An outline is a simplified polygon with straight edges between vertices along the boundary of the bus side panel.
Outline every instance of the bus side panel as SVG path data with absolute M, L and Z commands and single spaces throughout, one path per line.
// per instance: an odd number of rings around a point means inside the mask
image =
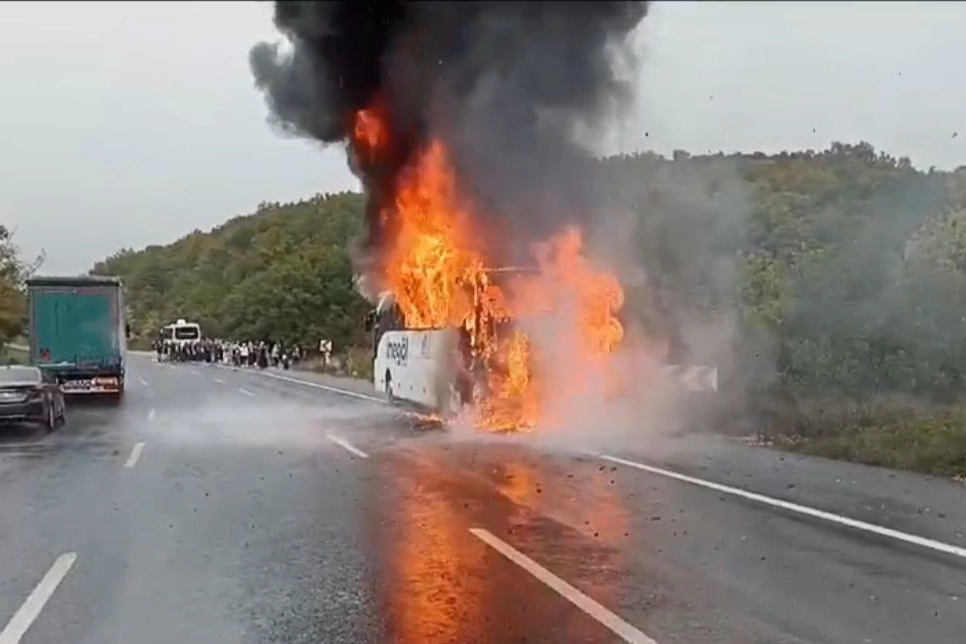
M 391 393 L 393 397 L 433 410 L 439 410 L 446 399 L 441 397 L 440 366 L 446 362 L 442 352 L 449 346 L 448 337 L 453 331 L 448 330 L 430 330 L 426 331 L 386 331 L 380 339 L 374 365 L 374 385 L 379 392 Z

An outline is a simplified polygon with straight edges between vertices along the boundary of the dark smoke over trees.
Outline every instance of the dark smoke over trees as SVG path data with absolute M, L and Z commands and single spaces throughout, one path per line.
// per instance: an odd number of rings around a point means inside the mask
M 274 22 L 289 42 L 284 46 L 259 42 L 250 52 L 250 64 L 258 88 L 265 94 L 273 125 L 286 133 L 327 143 L 348 142 L 357 111 L 378 104 L 390 128 L 391 149 L 374 167 L 350 152 L 353 168 L 362 179 L 369 199 L 369 243 L 376 243 L 376 214 L 388 186 L 431 138 L 443 140 L 463 191 L 486 215 L 497 216 L 516 235 L 543 237 L 566 219 L 580 220 L 592 212 L 596 196 L 589 180 L 592 158 L 575 140 L 576 131 L 589 132 L 628 105 L 634 93 L 627 79 L 634 58 L 624 44 L 647 13 L 648 2 L 388 2 L 378 5 L 360 2 L 277 2 Z

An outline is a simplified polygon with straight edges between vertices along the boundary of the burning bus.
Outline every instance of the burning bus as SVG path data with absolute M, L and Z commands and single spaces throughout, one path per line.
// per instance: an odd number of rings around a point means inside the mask
M 381 295 L 366 324 L 373 334 L 375 387 L 389 396 L 449 416 L 469 411 L 476 427 L 493 431 L 527 430 L 546 417 L 547 401 L 553 397 L 579 395 L 595 382 L 609 378 L 609 360 L 625 335 L 617 314 L 623 303 L 623 291 L 613 275 L 594 266 L 583 254 L 579 230 L 570 227 L 546 242 L 532 245 L 533 267 L 486 268 L 476 257 L 475 245 L 463 245 L 452 211 L 443 210 L 439 235 L 426 231 L 413 237 L 404 254 L 389 265 L 390 288 Z M 568 369 L 560 370 L 560 352 L 566 353 Z M 435 252 L 419 251 L 425 243 Z M 410 213 L 418 218 L 426 211 Z
M 533 268 L 508 267 L 485 270 L 479 279 L 463 285 L 466 298 L 473 303 L 463 324 L 439 328 L 407 328 L 405 315 L 391 291 L 380 293 L 377 305 L 369 314 L 366 321 L 367 330 L 372 334 L 374 386 L 392 401 L 402 401 L 424 410 L 452 418 L 470 406 L 492 404 L 493 385 L 511 382 L 518 376 L 530 377 L 535 365 L 528 363 L 513 364 L 505 354 L 492 348 L 512 344 L 519 331 L 509 314 L 494 314 L 493 294 L 507 292 L 514 282 L 533 278 L 538 272 Z M 495 429 L 517 428 L 498 424 Z M 519 415 L 514 420 L 527 420 Z
M 623 289 L 608 268 L 589 261 L 582 240 L 601 211 L 594 187 L 596 165 L 585 136 L 627 102 L 632 75 L 625 74 L 631 34 L 647 14 L 647 2 L 549 3 L 392 3 L 377 11 L 365 3 L 277 2 L 273 19 L 292 47 L 260 42 L 251 50 L 249 59 L 257 87 L 264 93 L 273 124 L 285 132 L 344 147 L 351 170 L 360 179 L 366 198 L 364 230 L 354 258 L 357 270 L 380 295 L 373 313 L 375 385 L 392 397 L 451 414 L 470 407 L 476 427 L 493 431 L 527 429 L 548 418 L 550 398 L 567 398 L 607 380 L 606 373 L 625 332 L 616 315 L 623 305 Z M 534 262 L 534 270 L 498 269 Z

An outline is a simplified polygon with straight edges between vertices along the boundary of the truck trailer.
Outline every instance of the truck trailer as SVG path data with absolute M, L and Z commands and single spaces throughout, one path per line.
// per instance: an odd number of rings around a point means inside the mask
M 29 362 L 55 377 L 65 394 L 110 394 L 119 398 L 123 395 L 125 380 L 126 343 L 129 332 L 122 281 L 118 277 L 95 276 L 73 277 L 34 277 L 28 280 L 29 326 Z

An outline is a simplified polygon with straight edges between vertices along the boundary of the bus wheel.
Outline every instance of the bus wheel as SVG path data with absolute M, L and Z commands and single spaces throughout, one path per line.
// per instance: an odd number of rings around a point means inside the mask
M 395 398 L 392 387 L 392 381 L 390 372 L 387 369 L 385 376 L 385 391 L 386 395 L 390 402 L 394 402 Z

